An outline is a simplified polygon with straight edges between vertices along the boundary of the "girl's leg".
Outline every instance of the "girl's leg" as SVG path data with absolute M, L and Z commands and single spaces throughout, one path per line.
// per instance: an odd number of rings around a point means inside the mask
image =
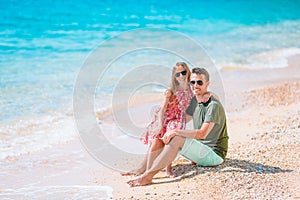
M 142 174 L 146 171 L 148 160 L 149 155 L 151 148 L 152 144 L 150 144 L 149 149 L 148 147 L 147 153 L 144 158 L 142 162 L 138 168 L 130 171 L 125 172 L 121 172 L 121 175 L 124 176 L 138 175 Z
M 124 172 L 121 173 L 122 176 L 138 175 L 143 174 L 146 170 L 150 168 L 153 162 L 157 156 L 161 151 L 164 146 L 164 143 L 159 139 L 154 139 L 152 143 L 150 145 L 147 151 L 147 153 L 143 161 L 138 168 L 130 171 Z
M 185 138 L 177 136 L 175 136 L 170 142 L 169 144 L 165 145 L 165 146 L 159 155 L 155 160 L 152 165 L 150 169 L 149 169 L 143 174 L 139 177 L 135 179 L 129 180 L 127 183 L 132 187 L 147 185 L 152 183 L 152 180 L 155 175 L 156 174 L 162 169 L 165 167 L 175 159 L 177 155 L 179 150 L 183 147 L 185 140 Z
M 142 163 L 141 163 L 139 168 L 126 172 L 122 172 L 121 175 L 123 176 L 138 175 L 143 174 L 146 170 L 150 169 L 153 163 L 156 158 L 160 153 L 165 145 L 162 140 L 155 138 L 149 147 L 146 155 Z M 167 175 L 172 178 L 177 176 L 172 172 L 172 168 L 171 164 L 169 164 L 166 169 Z
M 123 172 L 121 172 L 121 175 L 124 176 L 139 175 L 143 174 L 146 170 L 148 153 L 147 154 L 143 160 L 143 162 L 141 163 L 139 168 L 129 171 Z
M 152 143 L 149 149 L 147 162 L 147 166 L 146 168 L 147 170 L 150 169 L 153 163 L 153 162 L 163 149 L 164 145 L 165 145 L 162 140 L 155 138 L 152 142 Z

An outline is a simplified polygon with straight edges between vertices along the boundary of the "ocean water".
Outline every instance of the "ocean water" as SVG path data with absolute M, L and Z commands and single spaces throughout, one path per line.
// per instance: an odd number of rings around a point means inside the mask
M 124 1 L 90 1 L 70 1 L 48 0 L 43 1 L 23 0 L 0 0 L 0 141 L 0 159 L 4 160 L 12 156 L 20 156 L 24 154 L 50 147 L 58 143 L 70 140 L 74 137 L 73 110 L 72 106 L 74 85 L 81 68 L 91 53 L 104 42 L 125 32 L 141 28 L 156 28 L 172 30 L 183 34 L 200 44 L 212 59 L 218 69 L 228 66 L 243 67 L 252 69 L 287 67 L 287 57 L 300 53 L 300 1 L 296 0 L 285 1 L 279 0 L 269 1 L 261 0 L 247 1 L 237 0 L 227 1 L 223 0 L 207 1 L 164 1 L 156 0 L 136 2 L 132 0 Z M 109 108 L 114 85 L 110 83 L 118 80 L 120 71 L 126 71 L 137 58 L 141 64 L 155 62 L 170 67 L 181 57 L 168 56 L 160 56 L 164 53 L 147 51 L 127 58 L 113 64 L 115 66 L 105 77 L 106 82 L 98 88 L 97 104 L 96 109 L 104 111 Z M 162 87 L 155 87 L 156 92 L 161 92 Z M 141 82 L 147 77 L 140 77 Z

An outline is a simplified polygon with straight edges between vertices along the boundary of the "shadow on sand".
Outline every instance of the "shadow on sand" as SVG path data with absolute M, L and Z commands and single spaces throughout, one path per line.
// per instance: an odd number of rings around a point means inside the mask
M 282 169 L 278 167 L 270 166 L 259 163 L 255 163 L 250 161 L 235 159 L 233 159 L 227 158 L 224 163 L 218 166 L 212 167 L 203 167 L 195 165 L 189 164 L 191 163 L 182 164 L 178 164 L 175 166 L 173 166 L 173 172 L 179 177 L 172 180 L 163 181 L 158 183 L 154 183 L 154 184 L 158 184 L 174 182 L 178 182 L 186 178 L 192 178 L 200 174 L 203 174 L 211 172 L 223 172 L 228 173 L 232 172 L 245 173 L 270 174 L 283 173 L 289 173 L 293 171 L 294 170 L 286 169 Z M 158 178 L 153 178 L 156 179 L 167 178 L 165 177 L 162 177 Z

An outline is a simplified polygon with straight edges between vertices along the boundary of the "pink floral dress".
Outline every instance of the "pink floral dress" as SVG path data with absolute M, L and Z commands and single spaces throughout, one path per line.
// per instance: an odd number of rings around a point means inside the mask
M 153 119 L 147 127 L 146 129 L 145 136 L 140 139 L 146 144 L 148 144 L 149 140 L 151 141 L 152 139 L 157 138 L 161 139 L 164 135 L 167 132 L 171 130 L 178 129 L 185 129 L 186 125 L 186 121 L 185 112 L 190 103 L 193 96 L 189 88 L 184 90 L 180 90 L 176 91 L 174 95 L 171 97 L 167 106 L 162 120 L 162 125 L 159 118 L 160 110 L 162 108 L 159 108 L 155 111 Z

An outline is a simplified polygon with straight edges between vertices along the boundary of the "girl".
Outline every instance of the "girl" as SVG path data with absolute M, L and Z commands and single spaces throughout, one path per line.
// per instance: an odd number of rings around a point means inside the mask
M 145 172 L 145 170 L 149 169 L 162 148 L 165 145 L 162 138 L 166 132 L 171 130 L 178 129 L 184 129 L 186 125 L 185 111 L 187 107 L 188 107 L 193 96 L 189 86 L 190 71 L 186 63 L 182 62 L 178 62 L 173 68 L 172 73 L 172 77 L 170 87 L 166 90 L 165 94 L 164 99 L 161 106 L 154 114 L 152 122 L 147 126 L 145 135 L 142 139 L 145 144 L 150 144 L 147 155 L 139 169 L 129 172 L 122 173 L 122 175 L 126 175 L 141 174 Z M 171 165 L 169 165 L 166 170 L 169 177 L 175 177 L 175 174 L 173 174 Z

